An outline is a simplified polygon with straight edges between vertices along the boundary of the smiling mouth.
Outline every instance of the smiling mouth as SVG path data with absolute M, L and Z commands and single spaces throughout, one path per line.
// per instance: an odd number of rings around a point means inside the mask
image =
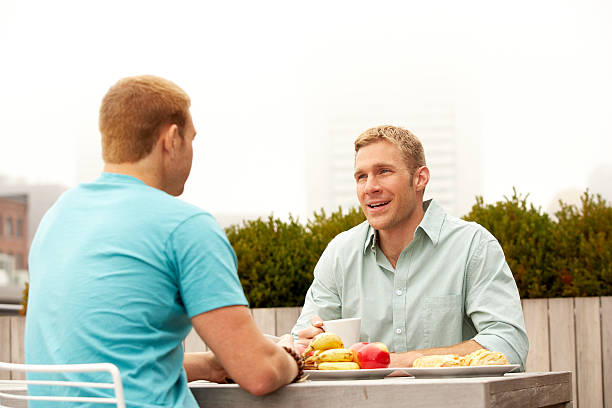
M 369 204 L 367 205 L 368 207 L 373 209 L 382 207 L 388 204 L 391 201 L 388 201 L 384 202 L 372 204 Z

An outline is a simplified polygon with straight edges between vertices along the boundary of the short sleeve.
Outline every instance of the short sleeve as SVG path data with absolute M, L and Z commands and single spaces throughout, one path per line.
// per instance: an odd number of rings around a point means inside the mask
M 227 238 L 212 216 L 206 213 L 201 213 L 191 217 L 184 221 L 174 230 L 169 239 L 167 247 L 169 258 L 173 260 L 181 297 L 188 315 L 191 318 L 199 314 L 222 307 L 237 305 L 248 305 L 243 289 L 238 278 L 236 256 Z

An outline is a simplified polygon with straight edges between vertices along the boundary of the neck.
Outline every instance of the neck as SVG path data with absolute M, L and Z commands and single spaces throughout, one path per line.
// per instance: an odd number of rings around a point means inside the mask
M 153 165 L 151 157 L 147 156 L 139 161 L 131 163 L 105 163 L 103 170 L 105 172 L 127 175 L 137 178 L 146 184 L 154 188 L 161 190 L 163 185 L 161 174 L 158 167 Z
M 378 232 L 379 246 L 391 264 L 395 268 L 401 252 L 413 241 L 416 229 L 424 217 L 425 212 L 424 212 L 421 199 L 421 204 L 416 207 L 409 219 L 408 219 L 403 223 L 392 228 L 376 231 Z

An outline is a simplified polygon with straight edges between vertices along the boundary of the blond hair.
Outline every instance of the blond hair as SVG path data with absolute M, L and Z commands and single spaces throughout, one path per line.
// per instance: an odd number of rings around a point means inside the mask
M 166 126 L 173 124 L 177 124 L 181 137 L 189 114 L 190 98 L 182 89 L 172 82 L 162 78 L 150 75 L 123 78 L 109 89 L 102 101 L 99 113 L 99 127 L 102 137 L 102 153 L 105 163 L 115 163 L 136 162 L 150 154 L 157 140 L 161 130 Z
M 406 129 L 399 127 L 387 125 L 370 128 L 357 137 L 354 143 L 355 149 L 355 155 L 363 147 L 379 141 L 386 141 L 396 145 L 399 149 L 409 169 L 414 170 L 419 167 L 425 166 L 426 164 L 423 146 L 418 138 L 413 133 Z

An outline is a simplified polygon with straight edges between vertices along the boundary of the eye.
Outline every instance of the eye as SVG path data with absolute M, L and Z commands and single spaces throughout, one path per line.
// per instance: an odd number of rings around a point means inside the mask
M 357 181 L 362 181 L 366 179 L 368 177 L 364 174 L 359 174 L 355 175 L 356 182 Z
M 391 173 L 391 170 L 386 168 L 381 168 L 383 169 L 380 169 L 378 173 L 381 174 L 387 174 Z

